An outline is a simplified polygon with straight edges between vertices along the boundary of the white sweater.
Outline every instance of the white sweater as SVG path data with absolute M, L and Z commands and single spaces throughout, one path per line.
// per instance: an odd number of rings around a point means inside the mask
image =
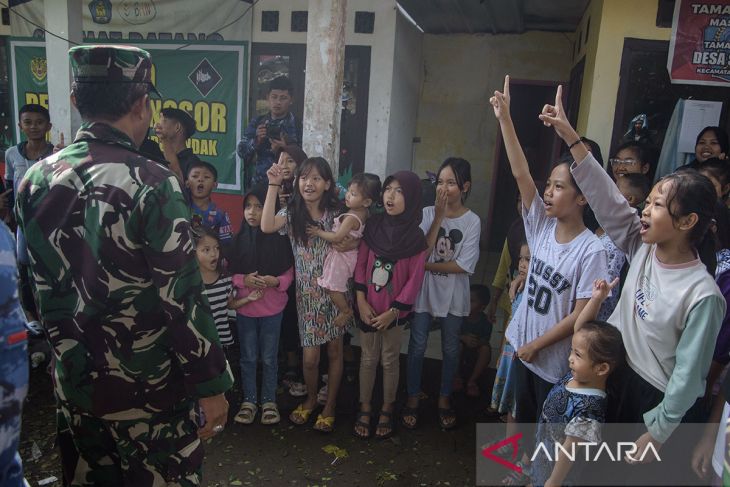
M 705 382 L 717 337 L 725 311 L 726 303 L 714 280 L 699 259 L 680 265 L 663 265 L 655 255 L 656 245 L 643 244 L 639 232 L 640 228 L 639 217 L 630 207 L 604 170 L 590 154 L 585 159 L 571 168 L 574 177 L 594 212 L 599 223 L 617 246 L 626 253 L 631 265 L 618 304 L 608 321 L 621 331 L 627 354 L 627 362 L 635 372 L 666 395 L 661 404 L 643 416 L 649 431 L 656 440 L 665 441 L 697 398 L 703 394 Z

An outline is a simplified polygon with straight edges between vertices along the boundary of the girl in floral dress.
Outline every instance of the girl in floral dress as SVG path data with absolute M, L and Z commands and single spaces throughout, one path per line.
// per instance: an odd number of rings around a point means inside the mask
M 289 236 L 295 260 L 295 278 L 299 331 L 303 352 L 303 368 L 307 394 L 305 400 L 290 414 L 290 420 L 298 426 L 307 423 L 317 403 L 320 345 L 326 344 L 329 362 L 328 379 L 328 396 L 322 411 L 317 418 L 314 429 L 323 432 L 330 432 L 334 430 L 336 400 L 343 369 L 343 336 L 352 322 L 346 322 L 340 327 L 334 325 L 337 309 L 327 293 L 318 285 L 317 280 L 322 274 L 324 259 L 330 249 L 330 244 L 324 239 L 307 235 L 307 225 L 317 225 L 325 231 L 332 231 L 334 221 L 340 211 L 340 204 L 336 196 L 334 180 L 330 166 L 325 159 L 316 157 L 307 159 L 298 166 L 293 187 L 293 196 L 287 208 L 276 214 L 275 209 L 279 189 L 283 179 L 283 168 L 281 163 L 274 164 L 268 172 L 269 186 L 264 206 L 261 224 L 262 231 L 268 233 L 279 232 Z M 345 250 L 350 247 L 356 248 L 358 241 L 345 243 Z

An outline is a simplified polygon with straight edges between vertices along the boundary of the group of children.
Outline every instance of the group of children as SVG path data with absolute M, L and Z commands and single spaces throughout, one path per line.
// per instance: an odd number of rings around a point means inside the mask
M 707 422 L 708 412 L 703 399 L 706 380 L 712 383 L 711 363 L 726 312 L 726 298 L 715 283 L 716 251 L 730 244 L 723 238 L 727 208 L 723 203 L 728 189 L 727 142 L 712 126 L 698 136 L 696 161 L 661 179 L 647 192 L 649 167 L 639 143 L 627 142 L 611 160 L 608 174 L 597 161 L 596 147 L 576 133 L 567 120 L 558 88 L 554 105 L 546 105 L 538 118 L 564 141 L 570 150 L 553 168 L 541 198 L 532 178 L 510 116 L 509 77 L 505 78 L 504 91 L 496 91 L 490 100 L 500 126 L 510 165 L 521 195 L 520 209 L 526 237 L 520 246 L 518 274 L 512 283 L 513 310 L 491 400 L 495 411 L 508 414 L 508 435 L 526 424 L 538 423 L 534 442 L 526 448 L 528 454 L 542 445 L 552 450 L 557 441 L 567 452 L 578 442 L 601 442 L 604 421 L 641 425 L 632 436 L 621 439 L 636 443 L 636 452 L 625 459 L 629 470 L 613 469 L 618 484 L 642 478 L 679 480 L 691 467 L 689 458 L 652 469 L 646 449 L 661 450 L 669 458 L 680 449 L 673 435 L 681 422 Z M 522 457 L 523 473 L 510 476 L 508 482 L 555 486 L 576 481 L 578 472 L 564 454 L 551 459 L 536 454 L 531 465 L 527 454 Z M 714 137 L 717 151 L 705 150 L 708 133 Z M 605 309 L 612 293 L 619 298 Z M 698 475 L 704 474 L 697 460 L 694 466 Z M 585 223 L 593 218 L 595 226 L 589 230 Z
M 546 105 L 538 117 L 564 141 L 570 150 L 552 169 L 543 194 L 539 194 L 510 117 L 509 78 L 490 100 L 518 188 L 521 221 L 510 230 L 505 246 L 511 280 L 500 285 L 490 307 L 490 316 L 507 286 L 512 310 L 492 392 L 492 409 L 507 416 L 508 434 L 522 424 L 537 424 L 534 447 L 552 441 L 568 446 L 581 441 L 601 441 L 603 422 L 612 421 L 643 425 L 633 438 L 638 452 L 627 460 L 637 472 L 647 467 L 637 460 L 647 448 L 671 450 L 674 430 L 684 421 L 707 422 L 711 414 L 701 399 L 720 379 L 720 372 L 730 357 L 730 337 L 724 326 L 730 287 L 721 291 L 715 281 L 730 275 L 730 229 L 725 203 L 730 187 L 727 134 L 711 126 L 698 136 L 696 160 L 650 186 L 651 166 L 640 142 L 622 144 L 604 171 L 596 143 L 579 136 L 566 119 L 559 86 L 554 105 Z M 421 179 L 411 171 L 398 171 L 382 180 L 374 174 L 355 174 L 342 202 L 329 163 L 320 157 L 310 158 L 283 138 L 274 145 L 279 158 L 243 197 L 243 220 L 235 236 L 228 216 L 210 200 L 217 181 L 216 168 L 196 158 L 185 162 L 182 173 L 191 210 L 197 258 L 222 345 L 230 347 L 238 336 L 243 400 L 234 421 L 251 425 L 259 414 L 262 425 L 281 421 L 276 399 L 279 349 L 283 334 L 298 334 L 305 399 L 288 415 L 292 423 L 303 426 L 324 399 L 313 429 L 328 433 L 334 429 L 337 394 L 343 374 L 343 340 L 356 324 L 360 331 L 359 404 L 353 431 L 358 438 L 388 438 L 394 431 L 404 325 L 409 324 L 406 382 L 407 399 L 400 412 L 400 424 L 409 430 L 418 427 L 423 361 L 433 320 L 440 322 L 442 359 L 437 421 L 444 430 L 455 427 L 457 420 L 451 401 L 452 393 L 465 387 L 459 370 L 463 354 L 472 356 L 466 382 L 467 395 L 480 396 L 478 380 L 490 361 L 489 289 L 468 282 L 479 258 L 480 218 L 465 205 L 472 185 L 469 161 L 448 157 L 437 171 L 435 205 L 423 207 Z M 23 161 L 38 160 L 54 149 L 44 140 L 51 123 L 46 112 L 32 106 L 19 114 L 28 142 L 20 147 L 8 181 L 22 178 Z M 511 478 L 537 485 L 561 485 L 579 474 L 565 458 L 537 459 L 528 467 L 528 456 L 522 458 L 528 478 Z M 709 428 L 695 454 L 694 469 L 701 474 L 717 429 Z M 324 346 L 328 359 L 327 397 L 318 399 L 320 353 Z M 372 400 L 378 364 L 382 365 L 383 401 L 377 414 Z M 711 417 L 716 420 L 729 413 L 721 395 Z M 257 364 L 261 362 L 261 391 L 257 386 Z

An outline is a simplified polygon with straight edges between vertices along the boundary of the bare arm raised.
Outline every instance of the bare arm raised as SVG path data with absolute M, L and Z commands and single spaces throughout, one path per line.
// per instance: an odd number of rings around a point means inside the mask
M 515 177 L 522 199 L 524 207 L 530 208 L 537 192 L 535 184 L 529 170 L 529 166 L 516 134 L 510 113 L 509 75 L 506 75 L 504 83 L 504 92 L 495 91 L 493 96 L 490 98 L 490 102 L 493 107 L 495 116 L 499 122 L 504 143 L 513 176 Z

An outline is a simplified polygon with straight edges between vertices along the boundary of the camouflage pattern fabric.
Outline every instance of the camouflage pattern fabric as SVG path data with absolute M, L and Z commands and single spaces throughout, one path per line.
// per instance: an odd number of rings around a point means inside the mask
M 142 49 L 130 46 L 108 45 L 82 45 L 73 47 L 69 51 L 70 62 L 74 81 L 85 83 L 145 83 L 149 84 L 153 92 L 160 95 L 152 83 L 152 65 L 151 58 L 148 52 Z
M 200 484 L 202 473 L 203 451 L 202 443 L 197 435 L 197 425 L 191 418 L 192 401 L 185 401 L 167 412 L 155 414 L 154 418 L 141 421 L 107 421 L 62 407 L 59 411 L 69 428 L 78 454 L 78 461 L 69 482 L 73 486 L 103 486 L 107 487 L 138 486 L 196 486 Z
M 21 460 L 17 452 L 20 435 L 22 405 L 27 393 L 28 383 L 27 335 L 25 327 L 25 316 L 20 305 L 18 294 L 18 274 L 15 255 L 15 242 L 7 226 L 0 220 L 0 486 L 7 487 L 23 486 L 23 473 Z
M 104 123 L 84 123 L 72 145 L 33 166 L 22 181 L 16 203 L 16 214 L 27 239 L 38 306 L 55 359 L 54 386 L 60 409 L 68 412 L 70 429 L 92 417 L 112 430 L 117 425 L 154 423 L 191 399 L 221 394 L 232 386 L 232 376 L 221 347 L 204 289 L 190 236 L 189 212 L 176 177 L 169 169 L 138 154 L 129 137 Z M 81 462 L 96 465 L 82 456 L 93 448 L 80 449 Z M 95 445 L 103 450 L 112 444 Z

